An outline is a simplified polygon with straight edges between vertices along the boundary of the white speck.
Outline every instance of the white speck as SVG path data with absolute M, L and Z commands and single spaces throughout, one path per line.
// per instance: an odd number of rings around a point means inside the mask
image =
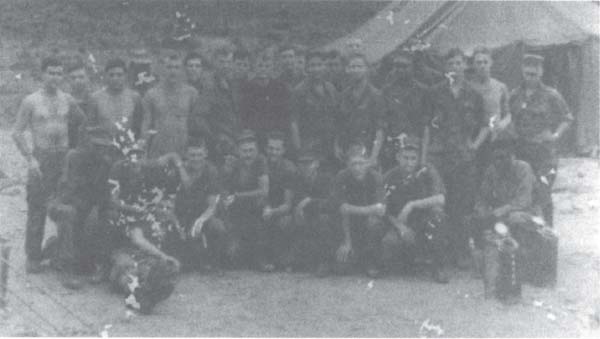
M 412 21 L 410 19 L 406 19 L 404 22 L 404 24 L 408 24 Z
M 367 289 L 369 289 L 369 290 L 373 288 L 374 284 L 374 281 L 372 280 L 370 281 L 369 281 L 367 285 Z
M 543 306 L 543 302 L 542 301 L 534 300 L 533 302 L 533 306 L 537 307 L 541 307 Z
M 21 80 L 22 78 L 22 74 L 20 73 L 18 74 L 16 74 L 15 77 L 17 80 Z
M 557 318 L 556 317 L 553 313 L 548 313 L 546 317 L 550 320 L 552 321 L 556 321 Z
M 394 15 L 393 11 L 389 11 L 389 13 L 386 17 L 386 19 L 389 23 L 390 25 L 394 25 Z

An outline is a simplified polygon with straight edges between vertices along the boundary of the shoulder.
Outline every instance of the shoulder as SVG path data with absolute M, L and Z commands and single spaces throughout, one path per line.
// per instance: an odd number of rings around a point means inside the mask
M 42 98 L 42 94 L 41 90 L 38 90 L 24 97 L 22 101 L 22 105 L 28 106 L 32 106 L 36 105 L 41 102 Z
M 540 88 L 540 91 L 546 96 L 552 99 L 557 100 L 564 100 L 563 96 L 560 93 L 556 88 L 542 84 Z
M 500 90 L 508 92 L 508 88 L 506 84 L 497 79 L 493 78 L 491 78 L 491 82 L 493 86 L 499 88 Z
M 125 88 L 124 91 L 125 96 L 131 98 L 135 101 L 137 101 L 141 100 L 141 96 L 138 92 L 133 90 L 129 88 Z

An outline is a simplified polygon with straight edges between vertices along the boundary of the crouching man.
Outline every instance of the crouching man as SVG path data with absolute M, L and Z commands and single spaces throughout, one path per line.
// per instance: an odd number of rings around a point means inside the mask
M 519 229 L 532 224 L 541 213 L 540 208 L 534 205 L 534 192 L 536 181 L 533 171 L 527 162 L 515 159 L 515 143 L 511 140 L 505 139 L 495 141 L 492 145 L 492 164 L 485 173 L 475 208 L 475 212 L 471 220 L 471 234 L 477 247 L 482 248 L 482 235 L 485 230 L 491 230 L 496 222 L 501 222 L 509 226 L 518 242 Z
M 387 199 L 387 218 L 392 227 L 388 231 L 383 240 L 383 255 L 385 264 L 389 263 L 400 255 L 405 268 L 411 269 L 417 252 L 424 253 L 432 262 L 431 269 L 434 281 L 441 283 L 447 283 L 449 279 L 446 269 L 447 239 L 444 210 L 445 198 L 445 190 L 443 182 L 436 169 L 431 164 L 420 165 L 420 141 L 415 138 L 407 138 L 396 154 L 397 165 L 386 174 L 384 180 Z
M 292 254 L 290 250 L 294 234 L 294 225 L 292 217 L 292 208 L 297 182 L 297 170 L 295 165 L 290 161 L 284 158 L 285 149 L 285 135 L 280 132 L 271 132 L 267 137 L 267 144 L 266 149 L 268 164 L 268 169 L 269 191 L 266 205 L 263 210 L 263 220 L 267 228 L 269 262 L 275 264 L 266 268 L 270 269 L 274 269 L 275 265 L 284 267 L 287 271 L 291 270 Z
M 110 178 L 112 201 L 115 211 L 112 221 L 115 231 L 121 235 L 119 248 L 112 253 L 113 266 L 110 273 L 110 280 L 115 290 L 127 295 L 126 305 L 144 314 L 150 313 L 158 302 L 167 298 L 173 291 L 175 284 L 175 278 L 180 268 L 180 262 L 170 254 L 166 253 L 165 248 L 175 248 L 180 241 L 182 232 L 172 211 L 172 198 L 177 177 L 177 171 L 173 168 L 180 164 L 181 160 L 176 154 L 170 153 L 155 160 L 142 160 L 143 151 L 133 146 L 126 160 L 118 161 L 112 168 Z
M 294 211 L 294 222 L 297 228 L 297 237 L 292 247 L 293 267 L 316 267 L 316 276 L 323 277 L 330 273 L 335 250 L 335 232 L 333 220 L 333 211 L 330 196 L 334 175 L 322 169 L 321 160 L 316 154 L 309 151 L 303 151 L 298 158 L 299 181 L 296 197 L 297 204 Z
M 216 216 L 217 207 L 220 197 L 219 193 L 221 189 L 219 175 L 214 165 L 207 159 L 208 153 L 205 141 L 200 138 L 190 138 L 186 147 L 185 162 L 177 159 L 175 165 L 179 170 L 181 181 L 175 200 L 175 213 L 179 222 L 186 234 L 183 246 L 179 246 L 180 251 L 178 256 L 182 262 L 184 270 L 201 268 L 210 271 L 219 267 L 221 253 L 224 245 L 225 227 L 223 221 Z
M 238 148 L 239 158 L 234 160 L 232 164 L 225 167 L 223 172 L 226 196 L 222 203 L 225 208 L 227 227 L 231 229 L 225 251 L 231 264 L 250 264 L 262 271 L 273 271 L 273 265 L 267 255 L 267 230 L 263 221 L 263 211 L 269 190 L 268 166 L 265 157 L 258 152 L 257 140 L 255 134 L 251 131 L 244 131 L 238 139 Z
M 386 208 L 383 203 L 384 199 L 383 181 L 379 173 L 370 168 L 370 163 L 363 148 L 355 148 L 356 152 L 349 152 L 347 159 L 348 167 L 337 174 L 333 186 L 333 198 L 338 209 L 342 233 L 342 241 L 335 254 L 336 263 L 334 269 L 338 273 L 347 273 L 353 264 L 358 264 L 358 267 L 366 272 L 368 276 L 373 278 L 379 276 L 380 272 L 381 243 L 385 230 L 382 218 L 386 212 Z
M 110 202 L 110 189 L 107 182 L 112 164 L 121 156 L 112 143 L 112 138 L 106 130 L 94 126 L 85 129 L 85 139 L 74 149 L 70 150 L 67 154 L 62 175 L 58 185 L 57 196 L 49 205 L 49 218 L 56 223 L 58 236 L 55 241 L 51 240 L 47 241 L 45 250 L 54 266 L 58 268 L 61 273 L 62 283 L 66 288 L 75 289 L 82 287 L 82 282 L 75 274 L 93 271 L 91 282 L 98 283 L 103 279 L 108 265 L 110 234 L 108 224 L 108 210 Z M 94 222 L 86 223 L 93 209 L 97 209 L 97 218 L 92 218 Z

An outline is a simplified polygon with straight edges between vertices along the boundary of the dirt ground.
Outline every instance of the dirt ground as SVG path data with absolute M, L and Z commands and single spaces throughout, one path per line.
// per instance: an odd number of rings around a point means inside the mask
M 26 207 L 24 201 L 24 166 L 11 141 L 7 131 L 0 131 L 1 169 L 10 179 L 0 179 L 0 188 L 12 182 L 17 184 L 0 190 L 0 237 L 5 238 L 12 247 L 11 264 L 15 269 L 10 274 L 8 307 L 0 312 L 0 336 L 60 335 L 111 336 L 241 336 L 264 337 L 268 336 L 353 337 L 437 337 L 600 337 L 600 168 L 598 160 L 588 159 L 562 159 L 555 191 L 557 229 L 560 235 L 559 276 L 556 289 L 543 289 L 524 286 L 522 303 L 512 306 L 505 306 L 494 300 L 484 300 L 482 281 L 472 279 L 469 272 L 454 271 L 451 283 L 447 285 L 434 284 L 424 273 L 409 277 L 395 275 L 372 281 L 362 276 L 316 278 L 309 273 L 286 274 L 263 274 L 247 271 L 231 271 L 220 277 L 195 273 L 182 276 L 173 296 L 157 307 L 152 316 L 133 316 L 127 312 L 122 297 L 110 293 L 107 286 L 88 286 L 77 292 L 64 290 L 51 272 L 25 277 L 23 246 Z M 52 325 L 44 323 L 34 311 L 47 319 Z M 68 308 L 57 305 L 47 294 Z M 19 301 L 19 296 L 35 311 Z M 47 236 L 54 232 L 50 223 Z

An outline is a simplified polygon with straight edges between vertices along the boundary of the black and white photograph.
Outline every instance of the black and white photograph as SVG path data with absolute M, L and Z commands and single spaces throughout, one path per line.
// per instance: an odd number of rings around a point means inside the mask
M 600 1 L 234 0 L 0 0 L 0 337 L 358 337 L 437 338 L 456 337 L 600 338 Z

